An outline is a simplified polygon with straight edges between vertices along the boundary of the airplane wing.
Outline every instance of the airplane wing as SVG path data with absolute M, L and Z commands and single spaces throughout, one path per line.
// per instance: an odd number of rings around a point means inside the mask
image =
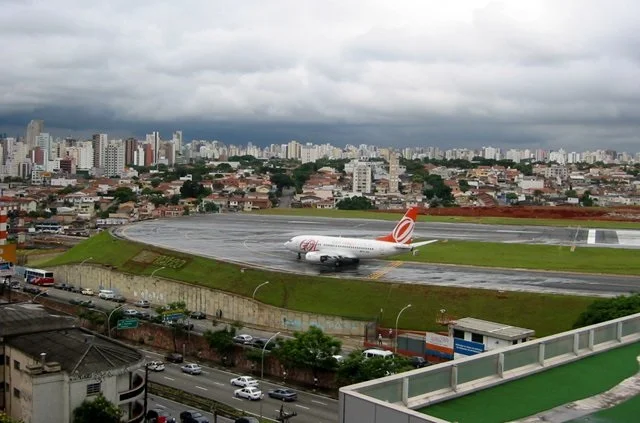
M 358 258 L 352 251 L 338 248 L 326 248 L 316 251 L 310 251 L 305 254 L 305 261 L 314 262 L 322 264 L 333 264 L 337 266 L 346 261 L 350 261 L 357 262 Z
M 432 240 L 422 241 L 414 243 L 408 244 L 404 244 L 396 243 L 395 248 L 399 249 L 408 250 L 412 250 L 415 248 L 437 242 L 439 240 L 435 239 L 437 240 Z

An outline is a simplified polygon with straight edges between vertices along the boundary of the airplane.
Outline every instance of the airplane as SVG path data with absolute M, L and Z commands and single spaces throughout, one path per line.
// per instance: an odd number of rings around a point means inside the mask
M 411 207 L 397 224 L 392 232 L 387 235 L 373 239 L 351 238 L 315 235 L 302 235 L 296 236 L 284 243 L 285 248 L 297 254 L 299 261 L 304 253 L 304 259 L 309 262 L 331 265 L 338 267 L 344 264 L 357 264 L 361 259 L 382 257 L 395 255 L 407 251 L 411 251 L 419 247 L 439 241 L 431 240 L 412 243 L 412 237 L 418 212 L 418 207 Z

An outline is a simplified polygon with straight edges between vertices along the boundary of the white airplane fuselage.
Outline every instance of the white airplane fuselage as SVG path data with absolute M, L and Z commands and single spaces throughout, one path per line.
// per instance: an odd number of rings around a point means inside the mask
M 294 237 L 284 244 L 287 249 L 293 252 L 301 254 L 314 253 L 322 254 L 323 250 L 333 253 L 338 252 L 343 252 L 348 256 L 354 256 L 358 258 L 372 258 L 389 256 L 401 253 L 403 250 L 399 248 L 397 244 L 391 242 L 366 239 L 313 235 L 304 235 Z

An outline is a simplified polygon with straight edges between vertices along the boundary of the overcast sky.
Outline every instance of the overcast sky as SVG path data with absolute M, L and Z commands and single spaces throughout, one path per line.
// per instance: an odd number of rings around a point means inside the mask
M 294 139 L 302 141 L 408 146 L 538 148 L 578 150 L 603 148 L 640 152 L 640 2 L 631 0 L 478 1 L 324 0 L 146 1 L 0 0 L 0 132 L 23 136 L 29 119 L 45 119 L 45 128 L 56 135 L 108 132 L 111 136 L 142 135 L 158 128 L 164 138 L 171 138 L 171 130 L 182 129 L 186 139 L 201 138 L 231 142 L 278 143 Z

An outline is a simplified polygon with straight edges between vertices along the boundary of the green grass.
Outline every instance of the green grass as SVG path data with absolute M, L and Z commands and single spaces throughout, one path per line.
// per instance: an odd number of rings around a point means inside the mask
M 578 419 L 571 420 L 571 423 L 625 423 L 637 421 L 640 414 L 640 395 L 636 395 L 635 397 L 631 398 L 618 405 Z
M 586 247 L 578 247 L 572 252 L 570 246 L 561 246 L 463 241 L 436 242 L 421 248 L 419 253 L 415 256 L 409 253 L 392 257 L 390 260 L 412 261 L 431 263 L 493 267 L 533 269 L 541 270 L 630 275 L 640 275 L 640 263 L 637 250 L 629 249 Z
M 147 263 L 140 263 L 140 253 L 144 251 L 184 259 L 187 263 L 179 269 L 161 269 L 156 275 L 234 293 L 249 297 L 257 285 L 267 280 L 271 283 L 259 290 L 256 298 L 264 303 L 293 310 L 332 315 L 361 320 L 375 320 L 383 309 L 381 320 L 383 326 L 394 327 L 397 312 L 409 302 L 414 306 L 405 312 L 400 323 L 401 328 L 420 330 L 443 330 L 435 321 L 440 309 L 445 308 L 448 314 L 459 318 L 470 316 L 533 329 L 539 337 L 568 330 L 579 315 L 595 299 L 590 297 L 514 292 L 499 293 L 489 290 L 415 285 L 319 277 L 304 277 L 292 274 L 265 271 L 249 268 L 242 272 L 241 266 L 170 251 L 114 238 L 107 232 L 103 232 L 69 250 L 64 254 L 48 262 L 47 266 L 78 263 L 89 257 L 94 257 L 89 262 L 112 266 L 120 271 L 140 275 L 150 275 L 158 266 L 153 265 L 151 256 Z
M 576 400 L 593 396 L 612 388 L 620 382 L 638 372 L 638 363 L 636 358 L 640 353 L 640 342 L 590 357 L 531 376 L 443 403 L 424 408 L 418 411 L 450 421 L 481 423 L 503 422 L 526 417 Z
M 549 219 L 525 218 L 491 217 L 442 216 L 418 215 L 418 221 L 425 222 L 464 223 L 505 225 L 526 226 L 580 227 L 585 228 L 620 229 L 640 229 L 640 223 L 634 222 L 625 222 L 593 220 Z M 339 218 L 368 219 L 388 220 L 392 221 L 399 220 L 401 214 L 397 213 L 366 211 L 356 211 L 306 208 L 302 209 L 286 209 L 274 208 L 258 211 L 254 213 L 268 215 L 299 216 L 305 216 Z

